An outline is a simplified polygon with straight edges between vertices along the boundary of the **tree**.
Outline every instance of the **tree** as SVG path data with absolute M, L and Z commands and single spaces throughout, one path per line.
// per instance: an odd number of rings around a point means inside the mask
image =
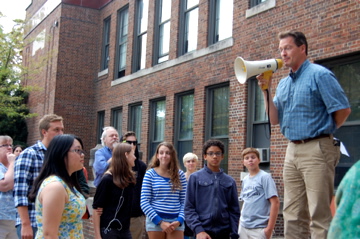
M 21 80 L 24 74 L 25 70 L 22 65 L 22 61 L 21 52 L 23 48 L 23 38 L 24 20 L 14 20 L 14 25 L 11 32 L 7 33 L 3 32 L 3 26 L 0 25 L 0 134 L 5 134 L 11 136 L 14 140 L 14 144 L 17 143 L 25 144 L 27 137 L 27 131 L 25 119 L 34 116 L 34 114 L 30 114 L 30 112 L 26 105 L 28 96 L 30 89 L 22 84 Z M 3 17 L 2 13 L 0 11 L 0 17 Z

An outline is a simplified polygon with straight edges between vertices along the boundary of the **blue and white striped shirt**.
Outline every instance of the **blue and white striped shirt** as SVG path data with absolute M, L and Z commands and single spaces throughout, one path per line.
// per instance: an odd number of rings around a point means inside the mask
M 172 186 L 169 179 L 158 175 L 154 169 L 149 169 L 146 173 L 144 177 L 141 193 L 141 207 L 145 215 L 153 222 L 157 225 L 161 221 L 163 217 L 169 219 L 176 218 L 182 225 L 184 221 L 184 210 L 185 196 L 187 183 L 185 175 L 183 171 L 179 169 L 180 181 L 182 186 L 181 190 L 172 191 Z
M 31 222 L 31 227 L 37 227 L 35 215 L 35 204 L 28 201 L 28 194 L 32 188 L 33 182 L 40 172 L 43 164 L 44 156 L 46 148 L 40 140 L 32 146 L 25 149 L 17 158 L 15 162 L 14 175 L 14 191 L 15 207 L 22 206 L 27 206 L 29 213 L 29 218 Z M 20 225 L 21 223 L 20 217 L 17 212 L 16 225 Z
M 336 129 L 336 124 L 333 118 L 332 113 L 336 111 L 350 107 L 348 100 L 344 92 L 334 74 L 326 68 L 316 64 L 312 64 L 307 59 L 296 72 L 281 80 L 277 88 L 273 103 L 277 106 L 281 132 L 288 140 L 301 140 L 318 136 L 322 134 L 333 134 Z

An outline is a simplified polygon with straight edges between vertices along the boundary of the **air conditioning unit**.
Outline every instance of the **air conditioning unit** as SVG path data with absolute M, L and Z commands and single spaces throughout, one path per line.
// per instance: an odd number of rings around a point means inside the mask
M 259 152 L 260 157 L 260 161 L 261 163 L 265 163 L 270 162 L 270 152 L 269 148 L 257 148 L 257 149 Z

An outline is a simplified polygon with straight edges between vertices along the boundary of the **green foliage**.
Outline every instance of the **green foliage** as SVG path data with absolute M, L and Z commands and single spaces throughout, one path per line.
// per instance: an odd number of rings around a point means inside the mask
M 21 20 L 14 20 L 14 25 L 12 29 L 8 34 L 3 31 L 3 26 L 0 25 L 0 134 L 6 134 L 10 136 L 14 139 L 14 142 L 26 142 L 27 132 L 25 121 L 25 119 L 35 115 L 31 114 L 26 104 L 30 89 L 22 84 L 23 75 L 25 74 L 25 70 L 22 64 L 22 59 L 21 52 L 23 48 L 23 34 L 24 22 Z M 2 17 L 1 11 L 0 13 L 0 17 Z

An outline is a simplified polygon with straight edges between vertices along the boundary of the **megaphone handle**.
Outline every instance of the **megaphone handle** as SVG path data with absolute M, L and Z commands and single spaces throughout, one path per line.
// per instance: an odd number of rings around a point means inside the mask
M 267 82 L 267 84 L 266 85 L 262 85 L 262 90 L 264 90 L 268 89 L 268 83 L 273 73 L 273 71 L 269 70 L 270 71 L 266 71 L 262 74 L 264 74 L 264 77 L 263 77 Z

